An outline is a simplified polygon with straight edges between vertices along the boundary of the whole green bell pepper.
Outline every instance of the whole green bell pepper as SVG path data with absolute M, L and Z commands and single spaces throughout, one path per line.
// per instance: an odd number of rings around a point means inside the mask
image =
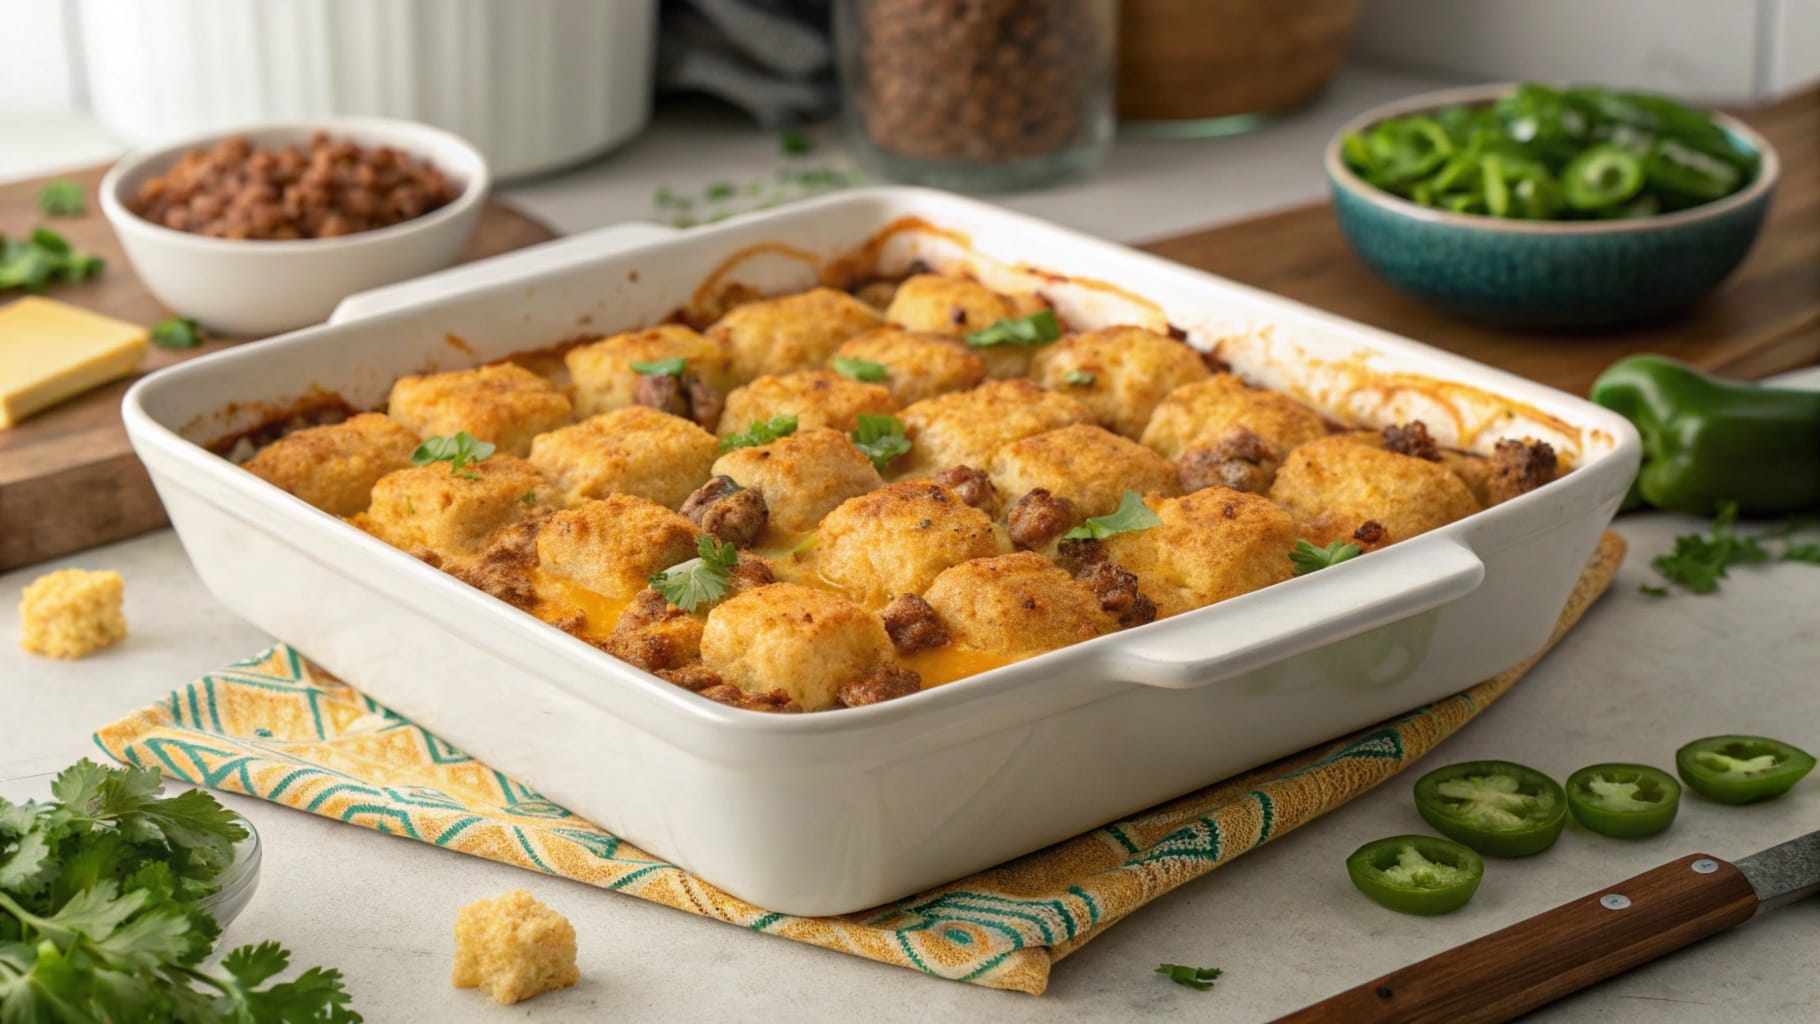
M 1632 497 L 1655 507 L 1704 516 L 1713 515 L 1721 502 L 1734 501 L 1744 514 L 1771 516 L 1820 510 L 1820 392 L 1773 388 L 1718 379 L 1665 356 L 1639 355 L 1621 360 L 1606 369 L 1592 386 L 1591 400 L 1632 420 L 1642 437 L 1643 459 Z

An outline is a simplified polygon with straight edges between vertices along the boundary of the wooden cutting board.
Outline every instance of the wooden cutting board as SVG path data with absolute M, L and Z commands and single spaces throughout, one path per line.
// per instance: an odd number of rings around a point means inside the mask
M 119 403 L 131 379 L 106 386 L 0 431 L 0 571 L 148 531 L 164 525 L 166 518 L 146 473 L 130 449 L 119 414 Z M 106 260 L 106 269 L 96 280 L 52 289 L 52 297 L 124 320 L 149 325 L 171 315 L 138 281 L 94 197 L 104 167 L 56 176 L 81 181 L 88 196 L 88 213 L 80 218 L 42 218 L 35 205 L 46 178 L 0 185 L 0 234 L 19 238 L 41 223 L 59 232 L 76 248 L 94 253 Z M 488 203 L 459 261 L 467 262 L 551 239 L 556 234 L 541 223 L 496 201 Z M 151 347 L 138 370 L 139 375 L 247 340 L 217 338 L 195 349 L 176 351 Z
M 1596 332 L 1554 333 L 1502 330 L 1466 324 L 1424 306 L 1385 284 L 1349 249 L 1327 202 L 1309 205 L 1211 230 L 1176 237 L 1143 246 L 1152 252 L 1583 395 L 1601 370 L 1620 357 L 1642 351 L 1665 353 L 1722 374 L 1752 379 L 1820 362 L 1820 88 L 1738 115 L 1766 136 L 1781 155 L 1782 179 L 1762 234 L 1738 272 L 1712 294 L 1680 314 L 1658 322 Z

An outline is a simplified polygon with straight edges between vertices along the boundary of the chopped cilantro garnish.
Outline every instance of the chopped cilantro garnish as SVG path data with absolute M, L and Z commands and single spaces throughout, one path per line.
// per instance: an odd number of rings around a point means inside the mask
M 519 500 L 524 504 L 528 506 L 534 505 L 537 501 L 535 490 L 527 492 L 520 496 Z
M 1704 532 L 1677 536 L 1673 549 L 1654 558 L 1650 564 L 1666 583 L 1678 585 L 1695 594 L 1709 594 L 1719 590 L 1721 580 L 1727 577 L 1729 568 L 1739 565 L 1779 561 L 1820 565 L 1820 543 L 1789 540 L 1794 534 L 1815 528 L 1820 523 L 1810 517 L 1796 516 L 1755 536 L 1739 535 L 1734 528 L 1739 509 L 1734 501 L 1721 504 L 1715 519 Z M 1671 591 L 1668 587 L 1645 587 L 1642 592 L 1665 596 Z M 1780 552 L 1774 550 L 1772 542 L 1782 542 Z
M 1064 383 L 1073 386 L 1091 386 L 1097 381 L 1097 375 L 1091 372 L 1076 370 L 1068 370 L 1063 377 Z
M 725 595 L 731 584 L 731 570 L 738 562 L 738 551 L 734 544 L 717 540 L 713 535 L 702 535 L 697 540 L 698 557 L 651 576 L 649 582 L 668 602 L 687 612 L 693 612 L 703 604 L 716 602 Z
M 1730 566 L 1767 561 L 1770 556 L 1768 550 L 1755 538 L 1738 535 L 1733 528 L 1739 509 L 1735 501 L 1721 504 L 1715 519 L 1705 532 L 1677 537 L 1672 551 L 1655 557 L 1650 564 L 1666 581 L 1679 585 L 1696 594 L 1714 593 L 1719 587 Z
M 1158 966 L 1154 973 L 1165 975 L 1173 982 L 1202 991 L 1212 989 L 1214 980 L 1222 976 L 1223 972 L 1220 968 L 1199 968 L 1165 963 Z
M 21 288 L 32 291 L 40 291 L 50 284 L 80 282 L 98 274 L 104 265 L 99 257 L 73 249 L 60 234 L 40 226 L 26 239 L 7 239 L 0 235 L 0 289 Z
M 879 382 L 887 379 L 887 368 L 884 364 L 851 357 L 835 357 L 832 362 L 832 367 L 837 373 L 854 380 L 864 382 Z
M 1053 342 L 1061 337 L 1061 328 L 1055 314 L 1047 309 L 1024 317 L 1003 319 L 986 328 L 966 334 L 967 345 L 974 347 L 991 347 L 1005 345 L 1030 346 Z
M 737 192 L 737 188 L 734 184 L 727 182 L 719 182 L 708 186 L 705 193 L 706 198 L 712 201 L 718 201 L 732 198 Z
M 1342 541 L 1335 541 L 1324 547 L 1318 547 L 1305 540 L 1298 540 L 1289 557 L 1293 565 L 1295 575 L 1300 576 L 1323 569 L 1358 556 L 1363 553 L 1363 549 L 1356 545 Z
M 450 462 L 451 474 L 469 479 L 479 479 L 479 475 L 472 472 L 460 472 L 465 465 L 483 461 L 494 453 L 496 445 L 478 440 L 465 430 L 450 437 L 438 436 L 429 437 L 412 452 L 412 460 L 415 465 L 422 466 L 441 461 Z
M 751 423 L 746 429 L 721 439 L 718 450 L 722 453 L 740 448 L 767 444 L 793 434 L 798 427 L 798 417 L 794 415 L 779 415 L 768 420 Z
M 79 182 L 69 179 L 57 179 L 47 183 L 41 191 L 37 200 L 38 209 L 49 217 L 80 217 L 86 212 L 86 201 L 83 187 Z
M 632 361 L 628 364 L 632 370 L 642 375 L 653 376 L 675 376 L 679 377 L 684 373 L 686 366 L 686 357 L 677 357 L 673 358 L 651 361 Z
M 1085 519 L 1083 524 L 1070 530 L 1064 535 L 1065 539 L 1102 539 L 1119 534 L 1142 531 L 1160 524 L 1160 519 L 1137 492 L 1128 490 L 1123 493 L 1118 507 L 1112 514 Z
M 810 141 L 801 133 L 793 130 L 788 130 L 781 133 L 779 137 L 779 146 L 782 153 L 792 156 L 804 155 L 812 151 L 813 147 Z
M 1668 589 L 1664 587 L 1645 584 L 1640 584 L 1638 589 L 1640 593 L 1654 597 L 1667 597 L 1671 593 Z
M 161 321 L 152 328 L 151 335 L 152 342 L 161 347 L 175 349 L 187 349 L 199 346 L 204 338 L 204 334 L 197 322 L 193 319 L 174 317 Z
M 855 446 L 871 460 L 877 470 L 883 472 L 892 460 L 911 451 L 912 444 L 906 435 L 906 428 L 902 421 L 891 415 L 859 414 L 857 428 L 850 434 Z

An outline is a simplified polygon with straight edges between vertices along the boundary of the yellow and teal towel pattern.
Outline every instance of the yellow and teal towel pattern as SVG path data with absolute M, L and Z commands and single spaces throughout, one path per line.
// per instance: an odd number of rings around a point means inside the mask
M 886 907 L 835 918 L 798 918 L 744 902 L 569 813 L 522 784 L 490 769 L 281 646 L 198 680 L 95 734 L 97 742 L 112 757 L 204 786 L 242 793 L 338 820 L 624 893 L 739 926 L 975 984 L 1041 994 L 1052 965 L 1146 903 L 1348 801 L 1404 769 L 1502 695 L 1540 656 L 1468 691 L 1362 733 L 1275 763 L 1033 854 Z M 1608 533 L 1565 609 L 1550 647 L 1606 588 L 1623 555 L 1623 541 Z

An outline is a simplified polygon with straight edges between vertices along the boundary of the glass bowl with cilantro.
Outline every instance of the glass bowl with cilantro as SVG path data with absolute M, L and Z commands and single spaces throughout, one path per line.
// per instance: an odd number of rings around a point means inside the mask
M 57 786 L 63 771 L 0 780 L 0 805 L 25 820 L 19 809 L 30 804 L 42 809 L 55 807 L 78 789 L 75 780 L 95 779 L 91 787 L 99 802 L 127 814 L 95 814 L 96 821 L 84 836 L 63 839 L 73 856 L 81 847 L 106 845 L 108 833 L 120 830 L 129 815 L 145 813 L 188 815 L 187 825 L 197 827 L 198 843 L 218 852 L 221 841 L 227 844 L 225 857 L 206 853 L 194 856 L 177 852 L 176 843 L 137 843 L 133 852 L 119 863 L 123 871 L 136 870 L 151 859 L 184 857 L 184 864 L 195 865 L 195 906 L 211 915 L 224 930 L 249 904 L 258 887 L 262 857 L 261 837 L 250 821 L 231 810 L 206 806 L 202 797 L 219 807 L 211 794 L 152 774 L 134 774 L 121 769 L 100 767 L 92 772 L 84 765 L 76 765 L 64 787 Z
M 1339 225 L 1355 252 L 1392 285 L 1458 316 L 1504 326 L 1564 328 L 1600 326 L 1664 315 L 1695 301 L 1718 285 L 1744 258 L 1760 229 L 1779 176 L 1779 159 L 1770 144 L 1741 120 L 1656 94 L 1589 86 L 1507 83 L 1426 94 L 1368 111 L 1343 128 L 1328 144 L 1325 163 Z

